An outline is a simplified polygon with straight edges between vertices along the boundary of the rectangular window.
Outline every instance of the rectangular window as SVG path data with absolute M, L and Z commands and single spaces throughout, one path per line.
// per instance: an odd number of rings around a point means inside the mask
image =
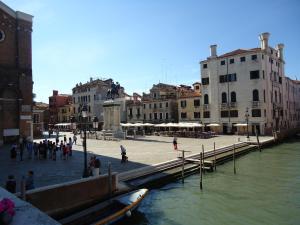
M 203 69 L 206 69 L 207 68 L 207 64 L 203 64 Z
M 182 120 L 183 119 L 187 118 L 187 113 L 186 112 L 182 112 L 181 115 Z
M 180 102 L 181 106 L 181 108 L 185 108 L 186 106 L 186 101 L 185 100 Z
M 200 112 L 194 112 L 194 118 L 196 119 L 200 118 Z
M 230 117 L 238 117 L 238 110 L 231 110 L 230 113 Z
M 165 119 L 168 120 L 168 113 L 165 114 Z
M 159 103 L 159 108 L 162 108 L 162 103 Z
M 264 109 L 264 117 L 266 117 L 266 109 Z
M 202 78 L 202 85 L 208 85 L 209 83 L 209 78 Z
M 234 59 L 230 59 L 230 64 L 233 64 L 234 63 Z
M 259 109 L 252 109 L 252 117 L 261 117 L 261 110 Z
M 163 118 L 163 114 L 161 112 L 160 114 L 160 120 L 164 119 Z
M 168 107 L 168 103 L 167 101 L 165 105 L 166 107 L 167 109 Z
M 154 109 L 158 108 L 157 107 L 156 103 L 154 103 Z
M 250 79 L 259 79 L 259 70 L 255 70 L 257 71 L 250 71 Z
M 221 118 L 227 118 L 228 116 L 229 115 L 227 110 L 225 111 L 221 111 Z
M 257 55 L 252 55 L 251 58 L 253 60 L 257 60 Z
M 146 120 L 146 114 L 144 114 L 144 120 Z
M 220 75 L 219 78 L 219 82 L 221 83 L 230 82 L 237 81 L 237 78 L 236 73 L 232 73 L 234 74 L 222 75 Z
M 194 107 L 199 107 L 200 105 L 200 99 L 195 99 L 194 102 Z
M 154 119 L 157 120 L 158 119 L 157 114 L 158 113 L 154 113 Z
M 210 111 L 204 111 L 203 114 L 203 118 L 210 118 Z
M 37 123 L 41 122 L 39 121 L 40 119 L 39 118 L 39 114 L 33 114 L 33 123 Z
M 152 104 L 150 102 L 149 107 L 150 110 L 152 108 Z
M 279 83 L 282 84 L 282 77 L 279 77 Z
M 152 113 L 149 113 L 149 118 L 151 121 L 152 117 Z
M 225 65 L 225 60 L 223 60 L 219 63 L 222 65 Z
M 263 79 L 265 79 L 265 71 L 264 70 L 262 71 L 263 75 Z
M 240 62 L 245 62 L 246 60 L 246 58 L 244 57 L 240 57 Z
M 146 104 L 143 104 L 144 109 L 146 109 Z
M 266 102 L 265 90 L 264 89 L 263 94 L 264 102 Z

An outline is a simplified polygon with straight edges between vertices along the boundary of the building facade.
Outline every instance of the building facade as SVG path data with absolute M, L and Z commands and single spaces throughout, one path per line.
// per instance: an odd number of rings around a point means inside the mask
M 32 90 L 33 83 L 32 78 L 32 51 L 31 47 L 32 21 L 33 16 L 27 14 L 19 11 L 15 11 L 0 1 L 0 85 L 0 146 L 4 142 L 8 142 L 17 139 L 18 136 L 29 137 L 33 138 L 32 119 L 32 103 L 33 99 Z
M 36 138 L 41 137 L 43 131 L 48 130 L 49 118 L 49 105 L 45 103 L 40 102 L 36 102 L 33 106 L 32 118 L 33 122 L 33 137 Z
M 59 109 L 60 107 L 64 107 L 66 105 L 70 105 L 72 102 L 72 96 L 67 94 L 58 94 L 60 93 L 56 90 L 53 90 L 53 92 L 52 96 L 49 97 L 49 107 L 50 119 L 49 123 L 52 125 L 50 125 L 53 129 L 53 125 L 59 122 Z
M 134 94 L 127 100 L 126 101 L 127 120 L 127 122 L 132 123 L 142 123 L 143 121 L 144 110 L 143 109 L 142 96 L 136 93 L 132 93 Z
M 174 122 L 178 122 L 178 105 L 177 100 L 178 90 L 177 86 L 166 84 L 160 83 L 155 85 L 150 89 L 150 93 L 148 94 L 143 93 L 142 99 L 143 107 L 143 121 L 146 122 L 151 123 Z
M 73 108 L 73 112 L 78 122 L 81 114 L 82 106 L 86 105 L 88 113 L 88 122 L 92 122 L 93 117 L 96 116 L 99 122 L 99 128 L 101 131 L 104 122 L 103 115 L 103 104 L 107 99 L 107 93 L 111 88 L 113 81 L 112 79 L 96 79 L 90 78 L 90 81 L 83 84 L 81 83 L 77 84 L 72 90 Z M 121 121 L 126 121 L 126 108 L 125 104 L 126 100 L 126 93 L 124 92 L 124 88 L 120 86 L 119 92 L 119 96 L 115 97 L 114 101 L 120 103 L 121 107 Z
M 58 107 L 58 123 L 70 123 L 71 117 L 74 113 L 73 112 L 73 104 L 69 104 L 71 103 L 68 104 L 60 107 Z
M 188 87 L 180 88 L 179 87 L 178 100 L 178 112 L 179 122 L 195 122 L 202 123 L 201 116 L 201 84 L 197 82 L 193 85 L 193 89 Z
M 232 133 L 236 129 L 234 124 L 241 123 L 246 123 L 247 117 L 249 122 L 250 132 L 253 133 L 257 130 L 260 134 L 270 134 L 275 130 L 285 129 L 289 115 L 285 110 L 287 105 L 295 101 L 289 94 L 289 101 L 287 98 L 288 93 L 286 88 L 296 84 L 290 81 L 285 75 L 284 68 L 285 64 L 283 52 L 284 44 L 279 44 L 274 48 L 268 45 L 270 33 L 264 33 L 259 36 L 260 42 L 260 48 L 240 49 L 218 56 L 217 53 L 217 46 L 213 44 L 210 48 L 211 54 L 206 60 L 200 62 L 202 83 L 202 100 L 203 104 L 202 108 L 203 120 L 204 123 L 219 123 L 222 127 L 224 133 Z

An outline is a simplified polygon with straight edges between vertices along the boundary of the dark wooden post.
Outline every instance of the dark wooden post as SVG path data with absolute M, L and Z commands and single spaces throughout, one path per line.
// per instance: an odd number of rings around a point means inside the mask
M 25 178 L 26 177 L 22 176 L 20 185 L 21 199 L 25 201 L 26 201 L 26 187 L 25 184 L 26 186 L 25 182 L 26 184 Z
M 261 153 L 261 148 L 258 134 L 258 130 L 256 129 L 255 131 L 256 135 L 258 148 Z
M 204 159 L 204 145 L 202 145 L 202 162 L 203 172 L 205 175 L 205 169 L 204 166 L 205 168 Z
M 236 174 L 236 170 L 235 157 L 235 143 L 233 146 L 233 160 L 234 170 L 234 174 Z
M 216 172 L 216 155 L 215 142 L 214 143 L 214 169 Z
M 110 198 L 112 194 L 112 175 L 111 168 L 111 164 L 112 163 L 108 162 L 108 175 L 109 189 L 109 194 Z
M 185 151 L 183 149 L 182 152 L 182 183 L 184 183 L 184 167 L 185 157 L 185 153 L 184 155 Z
M 202 190 L 203 189 L 202 182 L 202 152 L 200 152 L 199 168 L 200 174 L 200 189 Z

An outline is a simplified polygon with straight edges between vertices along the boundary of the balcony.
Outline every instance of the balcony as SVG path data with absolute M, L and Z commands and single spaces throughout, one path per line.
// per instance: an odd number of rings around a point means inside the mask
M 233 108 L 237 108 L 237 102 L 230 102 L 230 107 Z
M 203 107 L 204 110 L 209 110 L 210 106 L 209 104 L 204 104 Z
M 260 108 L 261 104 L 260 106 L 260 101 L 252 101 L 252 108 L 256 109 L 254 108 Z
M 221 109 L 228 109 L 229 106 L 228 103 L 221 103 Z

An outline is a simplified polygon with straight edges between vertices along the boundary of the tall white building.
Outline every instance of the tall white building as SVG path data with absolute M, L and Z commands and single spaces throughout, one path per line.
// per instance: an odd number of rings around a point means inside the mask
M 249 129 L 251 134 L 257 129 L 260 134 L 270 134 L 273 130 L 277 130 L 299 126 L 299 101 L 300 87 L 299 82 L 293 81 L 285 76 L 284 68 L 285 64 L 283 52 L 284 44 L 279 44 L 274 48 L 268 45 L 270 33 L 263 33 L 259 36 L 260 44 L 260 48 L 244 49 L 238 49 L 228 53 L 218 56 L 217 53 L 217 45 L 211 45 L 210 48 L 211 55 L 205 60 L 200 62 L 201 67 L 202 89 L 202 116 L 203 123 L 220 123 L 224 134 L 234 132 L 236 128 L 234 124 L 241 123 L 246 124 L 246 114 L 249 114 Z M 295 118 L 292 123 L 291 118 Z M 293 94 L 290 93 L 294 90 Z

